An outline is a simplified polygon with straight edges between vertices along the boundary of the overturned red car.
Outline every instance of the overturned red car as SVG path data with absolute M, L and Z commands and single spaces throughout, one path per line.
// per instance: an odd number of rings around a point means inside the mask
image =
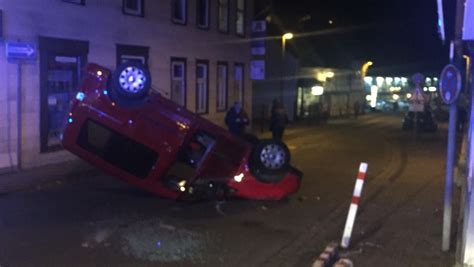
M 63 145 L 66 149 L 106 172 L 141 188 L 166 198 L 181 199 L 237 197 L 252 199 L 266 199 L 279 200 L 297 191 L 301 183 L 302 173 L 290 165 L 290 152 L 283 143 L 271 140 L 261 140 L 249 135 L 244 138 L 234 136 L 222 128 L 191 112 L 151 90 L 151 76 L 147 69 L 138 63 L 128 62 L 118 67 L 114 72 L 95 64 L 88 64 L 85 69 L 84 77 L 71 107 L 67 124 L 63 134 Z

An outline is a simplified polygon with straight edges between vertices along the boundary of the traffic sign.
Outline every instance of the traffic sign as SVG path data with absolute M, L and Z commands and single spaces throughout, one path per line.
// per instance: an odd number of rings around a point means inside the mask
M 409 106 L 409 111 L 416 112 L 422 112 L 424 111 L 425 99 L 422 92 L 420 88 L 416 88 L 413 92 L 411 99 L 410 97 Z
M 414 112 L 424 112 L 425 100 L 425 98 L 423 94 L 421 89 L 421 85 L 423 84 L 425 76 L 421 73 L 417 73 L 412 76 L 411 81 L 415 84 L 415 88 L 412 93 L 412 97 L 409 100 L 409 111 Z
M 440 81 L 439 92 L 442 99 L 446 104 L 450 104 L 454 103 L 457 99 L 459 95 L 461 88 L 462 83 L 460 71 L 452 64 L 448 64 L 442 71 L 440 77 Z
M 36 44 L 34 43 L 18 42 L 6 42 L 6 55 L 8 59 L 25 59 L 32 60 L 36 59 L 37 53 Z
M 415 85 L 416 88 L 421 87 L 421 85 L 424 81 L 425 76 L 424 75 L 420 73 L 417 73 L 412 76 L 412 80 Z

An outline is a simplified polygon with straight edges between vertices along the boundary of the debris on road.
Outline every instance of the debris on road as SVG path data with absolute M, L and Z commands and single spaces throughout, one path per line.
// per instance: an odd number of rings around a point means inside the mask
M 325 247 L 325 249 L 314 262 L 312 266 L 313 267 L 321 267 L 332 266 L 339 258 L 339 247 L 337 243 L 336 242 L 332 242 L 332 243 Z
M 336 262 L 333 266 L 334 267 L 352 267 L 354 266 L 351 260 L 347 259 L 340 259 L 340 260 Z
M 352 255 L 361 254 L 363 253 L 363 249 L 361 248 L 360 248 L 356 250 L 349 250 L 344 252 L 340 252 L 340 256 L 346 258 Z
M 171 231 L 175 231 L 176 229 L 176 227 L 168 224 L 162 223 L 161 222 L 159 226 L 164 229 Z
M 107 244 L 111 244 L 105 241 L 109 240 L 114 233 L 116 231 L 112 228 L 102 228 L 85 238 L 87 239 L 81 243 L 81 247 L 86 248 L 94 248 L 99 246 L 103 244 L 103 245 L 107 247 Z
M 297 198 L 299 199 L 298 200 L 301 202 L 305 201 L 306 199 L 307 201 L 307 197 L 305 196 L 301 196 Z
M 143 260 L 149 261 L 172 262 L 187 260 L 194 262 L 203 262 L 202 251 L 210 241 L 207 235 L 173 227 L 161 227 L 166 224 L 156 220 L 149 220 L 136 223 L 124 229 L 120 229 L 121 248 L 123 253 L 130 256 Z
M 223 212 L 222 206 L 227 202 L 223 201 L 216 201 L 216 203 L 215 208 L 218 213 L 222 215 L 225 215 L 224 210 Z
M 384 246 L 370 242 L 365 242 L 361 244 L 363 245 L 361 246 L 366 247 L 380 248 L 384 248 L 382 247 Z

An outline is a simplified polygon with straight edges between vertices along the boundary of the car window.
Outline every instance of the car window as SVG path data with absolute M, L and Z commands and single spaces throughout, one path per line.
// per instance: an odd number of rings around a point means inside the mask
M 197 168 L 202 161 L 210 150 L 215 142 L 215 138 L 207 133 L 202 131 L 198 131 L 191 139 L 186 145 L 185 144 L 179 154 L 179 160 L 195 168 Z
M 158 159 L 158 153 L 154 151 L 146 146 L 135 141 L 99 123 L 89 120 L 87 120 L 81 128 L 77 142 L 79 146 L 101 158 L 112 165 L 138 177 L 143 179 L 147 177 L 153 166 Z

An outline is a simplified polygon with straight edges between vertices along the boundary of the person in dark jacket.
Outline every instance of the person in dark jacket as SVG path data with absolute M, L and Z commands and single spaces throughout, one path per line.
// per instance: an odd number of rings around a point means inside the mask
M 233 134 L 238 136 L 242 136 L 245 132 L 245 128 L 249 123 L 248 115 L 246 113 L 242 108 L 240 102 L 236 101 L 233 106 L 227 113 L 225 117 L 225 122 L 228 127 L 229 131 Z
M 283 106 L 278 100 L 274 100 L 271 112 L 271 117 L 270 130 L 272 133 L 272 139 L 281 141 L 283 137 L 284 131 L 288 122 L 288 118 L 286 112 L 286 111 Z

